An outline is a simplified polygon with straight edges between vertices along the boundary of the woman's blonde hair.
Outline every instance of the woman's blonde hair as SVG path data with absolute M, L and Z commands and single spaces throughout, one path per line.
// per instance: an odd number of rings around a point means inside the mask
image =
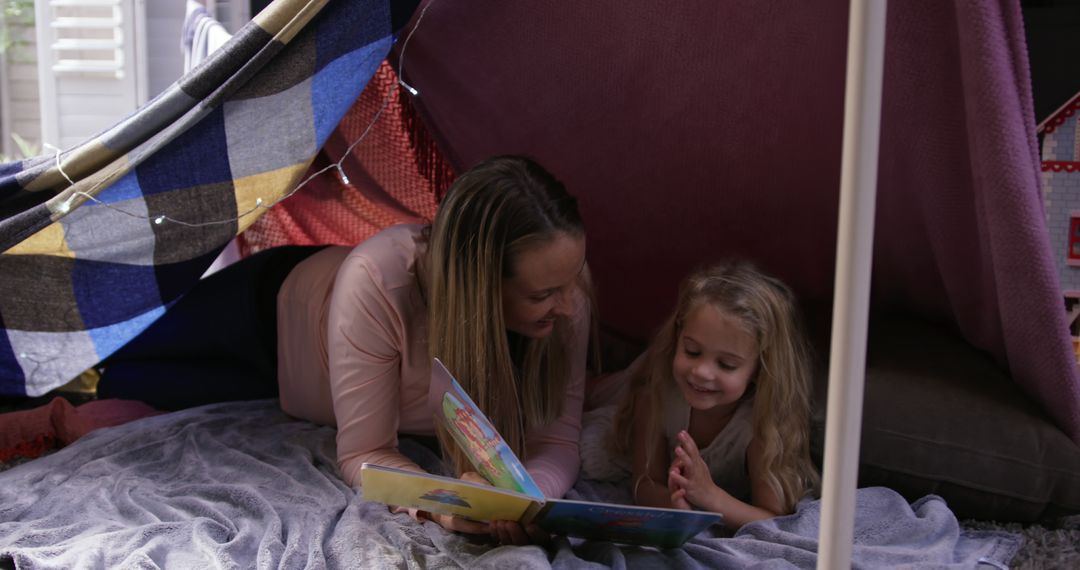
M 659 330 L 648 348 L 644 365 L 631 381 L 631 386 L 617 413 L 613 432 L 616 448 L 626 455 L 631 448 L 635 406 L 647 406 L 648 425 L 635 427 L 651 437 L 663 437 L 661 424 L 662 402 L 675 387 L 672 365 L 686 319 L 697 308 L 708 304 L 740 322 L 746 331 L 755 337 L 759 351 L 757 370 L 745 397 L 754 397 L 752 427 L 753 437 L 762 446 L 764 474 L 768 484 L 781 499 L 788 512 L 793 512 L 795 505 L 807 492 L 818 488 L 819 476 L 810 458 L 809 445 L 811 402 L 811 355 L 799 319 L 793 295 L 787 286 L 775 278 L 765 275 L 748 262 L 727 262 L 706 267 L 693 272 L 682 282 L 675 310 Z M 647 465 L 658 458 L 647 457 Z M 656 447 L 650 444 L 646 454 Z
M 499 156 L 485 160 L 456 179 L 440 205 L 429 235 L 428 254 L 424 264 L 429 321 L 429 355 L 442 361 L 519 457 L 524 460 L 526 428 L 547 424 L 559 416 L 569 377 L 568 347 L 573 330 L 566 318 L 558 318 L 552 334 L 538 340 L 507 332 L 503 310 L 503 281 L 513 276 L 515 258 L 523 251 L 549 241 L 563 233 L 584 238 L 584 229 L 575 198 L 568 194 L 563 184 L 532 159 L 516 156 Z M 444 454 L 449 457 L 459 474 L 472 469 L 464 454 L 440 425 L 437 430 Z

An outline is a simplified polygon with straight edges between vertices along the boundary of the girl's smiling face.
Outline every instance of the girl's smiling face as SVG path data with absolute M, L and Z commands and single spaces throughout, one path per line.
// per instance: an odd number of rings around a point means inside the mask
M 737 321 L 712 304 L 704 303 L 690 310 L 680 331 L 672 366 L 672 373 L 678 387 L 692 409 L 708 411 L 721 406 L 733 408 L 743 396 L 757 371 L 758 363 L 758 348 L 756 339 Z

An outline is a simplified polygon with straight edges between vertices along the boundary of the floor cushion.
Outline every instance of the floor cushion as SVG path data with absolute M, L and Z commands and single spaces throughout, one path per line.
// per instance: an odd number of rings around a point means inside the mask
M 959 518 L 1027 522 L 1080 512 L 1080 447 L 1073 443 L 992 359 L 943 326 L 902 315 L 874 315 L 870 324 L 861 440 L 859 487 L 879 485 L 890 487 L 911 500 L 930 494 L 942 496 Z M 819 465 L 823 456 L 825 413 L 827 393 L 828 326 L 819 326 L 813 334 L 821 364 L 816 375 L 816 398 L 812 452 Z

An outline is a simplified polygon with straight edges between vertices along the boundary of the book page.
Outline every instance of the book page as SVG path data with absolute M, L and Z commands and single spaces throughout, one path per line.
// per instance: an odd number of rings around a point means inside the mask
M 549 533 L 597 540 L 601 540 L 667 548 L 678 548 L 690 538 L 712 525 L 722 521 L 722 515 L 717 513 L 582 501 L 549 499 L 533 520 Z
M 379 502 L 389 505 L 417 508 L 425 511 L 456 515 L 478 521 L 503 520 L 521 520 L 534 502 L 530 497 L 522 494 L 481 484 L 477 484 L 451 478 L 365 463 L 361 468 L 362 494 L 364 500 Z
M 442 394 L 441 400 L 437 401 L 438 417 L 457 444 L 465 451 L 475 469 L 494 486 L 521 492 L 543 502 L 544 496 L 521 462 L 484 414 L 475 404 L 437 357 L 432 365 L 432 394 Z

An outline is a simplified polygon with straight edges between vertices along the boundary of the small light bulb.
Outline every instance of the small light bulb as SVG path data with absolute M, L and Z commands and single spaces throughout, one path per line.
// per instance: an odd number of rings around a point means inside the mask
M 350 185 L 350 180 L 339 163 L 337 166 L 339 177 L 344 185 Z
M 159 225 L 162 224 L 165 218 L 165 216 L 158 216 L 158 217 L 154 219 L 154 223 Z
M 415 88 L 408 84 L 403 80 L 399 79 L 399 84 L 407 91 L 413 96 L 417 96 L 419 92 Z

